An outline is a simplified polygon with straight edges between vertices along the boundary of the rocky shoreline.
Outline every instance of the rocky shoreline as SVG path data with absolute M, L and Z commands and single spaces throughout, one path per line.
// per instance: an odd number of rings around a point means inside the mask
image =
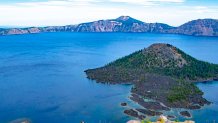
M 137 109 L 139 108 L 133 109 L 128 109 L 124 111 L 124 113 L 130 116 L 135 117 L 140 119 L 145 117 L 148 116 L 159 116 L 163 114 L 162 112 L 165 111 L 169 111 L 173 108 L 178 108 L 192 110 L 201 109 L 204 105 L 208 105 L 212 103 L 203 98 L 201 94 L 194 97 L 190 97 L 190 102 L 185 105 L 183 103 L 185 102 L 178 102 L 173 104 L 167 102 L 166 97 L 162 96 L 163 100 L 161 102 L 157 97 L 149 96 L 150 94 L 151 96 L 153 91 L 154 93 L 153 87 L 143 86 L 135 84 L 134 86 L 139 86 L 140 86 L 140 90 L 139 87 L 138 87 L 136 92 L 135 87 L 133 87 L 131 90 L 131 96 L 128 98 L 130 99 L 136 103 L 137 103 L 143 107 L 143 109 Z M 191 116 L 191 114 L 187 111 L 182 111 L 178 113 L 185 118 L 190 118 Z M 122 104 L 121 102 L 121 106 L 125 107 L 129 104 L 123 102 Z M 169 118 L 174 119 L 177 117 L 173 116 L 169 116 Z M 144 100 L 147 99 L 151 100 L 152 98 L 152 101 L 146 101 Z M 112 84 L 116 84 L 114 81 Z M 151 85 L 153 85 L 150 83 L 146 83 Z M 149 90 L 147 89 L 148 87 L 149 89 Z M 145 91 L 141 91 L 141 90 L 143 90 Z M 142 92 L 144 93 L 142 94 L 141 92 Z M 163 82 L 163 79 L 162 80 Z M 143 115 L 140 115 L 141 114 Z
M 158 116 L 163 115 L 163 111 L 166 112 L 164 111 L 169 111 L 173 108 L 165 106 L 159 102 L 151 101 L 146 101 L 142 98 L 140 98 L 140 96 L 135 94 L 131 94 L 131 95 L 130 99 L 137 103 L 143 107 L 145 108 L 128 109 L 124 111 L 124 113 L 130 116 L 134 117 L 139 118 L 139 119 L 144 118 L 148 116 L 150 117 L 151 116 Z M 178 113 L 185 118 L 190 118 L 192 117 L 189 111 L 182 111 Z M 177 116 L 171 115 L 167 115 L 168 119 L 175 119 L 176 117 Z M 197 107 L 187 108 L 188 109 L 193 110 L 202 108 L 199 106 L 195 106 Z M 126 105 L 122 105 L 120 106 L 124 106 L 124 107 L 129 104 L 125 103 L 121 103 Z
M 173 108 L 189 109 L 190 110 L 200 109 L 202 107 L 211 103 L 203 97 L 203 92 L 197 87 L 193 83 L 200 80 L 209 80 L 218 78 L 218 65 L 200 61 L 184 53 L 184 52 L 169 44 L 154 44 L 149 47 L 124 57 L 106 65 L 106 66 L 94 69 L 89 69 L 85 71 L 88 78 L 97 82 L 111 84 L 132 84 L 131 94 L 130 99 L 142 106 L 147 111 L 142 111 L 146 114 L 152 115 L 150 114 L 160 115 L 164 111 L 169 111 Z M 126 114 L 133 116 L 140 117 L 136 114 L 143 110 L 131 109 L 133 110 L 127 109 Z M 185 117 L 191 117 L 188 112 L 179 113 Z M 151 100 L 153 101 L 147 101 L 147 99 Z
M 131 94 L 133 95 L 129 98 L 140 105 L 145 108 L 151 110 L 160 110 L 164 111 L 163 110 L 168 111 L 171 109 L 167 107 L 160 104 L 161 103 L 156 101 L 154 102 L 149 102 L 143 101 L 145 100 L 138 95 L 134 94 Z

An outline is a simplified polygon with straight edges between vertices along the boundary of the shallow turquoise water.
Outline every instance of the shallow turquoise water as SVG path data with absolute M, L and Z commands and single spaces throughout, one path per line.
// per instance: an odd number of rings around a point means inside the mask
M 25 117 L 30 119 L 35 123 L 67 123 L 71 122 L 75 123 L 83 120 L 89 123 L 103 122 L 122 123 L 131 118 L 122 113 L 124 108 L 120 106 L 120 102 L 128 102 L 133 105 L 135 104 L 128 99 L 131 86 L 127 85 L 105 85 L 96 83 L 87 79 L 84 70 L 101 66 L 118 58 L 148 46 L 153 43 L 162 42 L 173 44 L 198 59 L 214 63 L 218 63 L 218 38 L 210 37 L 195 37 L 178 35 L 160 34 L 128 33 L 46 33 L 42 34 L 26 35 L 0 36 L 0 119 L 0 123 L 4 123 L 15 119 Z M 200 123 L 204 123 L 205 119 L 210 121 L 214 120 L 218 120 L 218 83 L 215 82 L 210 84 L 197 84 L 205 93 L 205 97 L 215 103 L 200 110 L 193 111 L 193 118 Z

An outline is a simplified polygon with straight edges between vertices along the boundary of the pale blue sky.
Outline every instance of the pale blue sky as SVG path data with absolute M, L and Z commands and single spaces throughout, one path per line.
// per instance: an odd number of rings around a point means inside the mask
M 179 25 L 190 20 L 202 18 L 211 18 L 218 19 L 218 0 L 12 0 L 8 1 L 4 0 L 0 0 L 0 26 L 38 26 L 61 25 L 76 24 L 78 23 L 92 21 L 102 19 L 109 19 L 116 18 L 122 15 L 128 15 L 145 22 L 160 22 L 169 24 L 175 26 Z

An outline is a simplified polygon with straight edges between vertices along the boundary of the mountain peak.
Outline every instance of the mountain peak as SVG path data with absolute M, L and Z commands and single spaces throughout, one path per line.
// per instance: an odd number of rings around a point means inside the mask
M 115 19 L 115 21 L 117 21 L 127 23 L 145 23 L 141 21 L 133 18 L 129 16 L 121 16 Z
M 171 48 L 175 46 L 170 45 L 172 44 L 162 43 L 155 43 L 151 45 L 147 48 L 152 48 L 159 47 L 157 48 L 167 47 Z
M 170 67 L 173 62 L 175 66 L 176 67 L 180 67 L 180 68 L 187 64 L 187 61 L 183 58 L 181 53 L 179 52 L 177 48 L 169 44 L 159 43 L 155 43 L 157 44 L 153 44 L 147 48 L 142 51 L 145 56 L 147 56 L 154 57 L 155 63 L 158 63 L 153 65 L 156 65 L 154 66 L 165 67 Z
M 197 20 L 193 20 L 186 23 L 182 25 L 177 28 L 177 33 L 182 34 L 188 35 L 201 36 L 217 36 L 218 34 L 218 20 L 214 19 L 199 19 Z
M 127 21 L 125 20 L 134 19 L 132 17 L 128 16 L 121 16 L 116 19 L 116 20 Z
M 89 79 L 95 80 L 98 82 L 115 84 L 124 83 L 129 83 L 134 85 L 131 91 L 134 94 L 131 99 L 146 108 L 150 108 L 151 105 L 143 105 L 146 103 L 143 102 L 145 97 L 149 99 L 155 100 L 164 104 L 165 106 L 175 108 L 182 108 L 193 109 L 193 106 L 197 105 L 202 106 L 205 104 L 211 104 L 207 100 L 202 97 L 203 93 L 193 84 L 190 82 L 195 81 L 199 81 L 213 79 L 217 79 L 218 75 L 218 65 L 212 64 L 198 60 L 185 53 L 181 50 L 169 44 L 157 43 L 159 44 L 154 44 L 142 50 L 137 51 L 129 55 L 116 60 L 102 67 L 94 69 L 89 69 L 85 71 Z M 141 100 L 140 97 L 144 97 Z
M 218 20 L 216 19 L 212 19 L 206 18 L 208 19 L 199 19 L 190 21 L 180 26 L 180 27 L 185 26 L 198 26 L 202 25 L 206 26 L 210 25 L 208 26 L 216 26 L 217 28 L 218 24 Z
M 148 47 L 144 49 L 144 51 L 148 51 L 148 50 L 156 52 L 165 52 L 162 50 L 169 49 L 173 50 L 177 49 L 177 48 L 169 44 L 165 43 L 155 43 L 153 44 Z
M 119 18 L 113 19 L 102 20 L 85 23 L 77 24 L 78 25 L 57 26 L 41 27 L 31 28 L 8 28 L 4 29 L 0 28 L 0 35 L 24 34 L 36 33 L 51 32 L 131 32 L 136 33 L 140 32 L 147 33 L 154 33 L 175 34 L 179 34 L 197 36 L 218 36 L 218 20 L 216 19 L 200 19 L 191 21 L 182 25 L 178 27 L 173 27 L 166 24 L 160 23 L 146 23 L 142 21 L 136 19 L 129 16 L 120 16 Z

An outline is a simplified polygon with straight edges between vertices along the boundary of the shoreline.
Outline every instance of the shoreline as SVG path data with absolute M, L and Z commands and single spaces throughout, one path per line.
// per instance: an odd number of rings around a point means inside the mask
M 189 112 L 195 110 L 199 110 L 203 109 L 208 106 L 212 104 L 214 102 L 210 102 L 210 104 L 205 104 L 204 106 L 200 106 L 200 107 L 195 109 L 185 108 L 168 107 L 166 107 L 170 109 L 168 110 L 159 110 L 157 109 L 153 111 L 158 112 L 162 111 L 160 112 L 164 114 L 167 112 L 169 112 L 173 110 L 173 109 L 177 109 L 181 111 L 177 112 L 177 115 L 182 117 L 186 119 L 190 119 L 194 117 L 193 116 L 192 113 Z M 206 80 L 193 82 L 194 84 L 203 83 L 203 84 L 206 83 L 216 83 L 216 81 L 218 81 L 217 79 L 209 79 L 211 80 Z M 143 106 L 139 104 L 140 103 L 135 100 L 131 99 L 132 96 L 133 95 L 135 94 L 131 91 L 130 90 L 130 94 L 131 96 L 127 98 L 129 98 L 129 100 L 130 100 L 134 103 L 140 105 L 142 108 Z M 183 111 L 187 111 L 190 115 L 190 117 L 182 115 L 181 112 Z M 161 104 L 163 102 L 158 102 L 157 100 L 153 100 L 148 98 L 146 99 L 151 101 L 150 102 L 156 101 L 157 102 Z M 160 115 L 148 116 L 150 115 L 148 115 L 144 115 L 147 117 L 156 117 Z M 135 108 L 130 108 L 133 109 L 139 113 L 142 113 L 140 112 Z M 177 117 L 173 112 L 173 115 L 171 115 L 176 117 L 174 118 L 172 119 L 174 119 L 178 118 Z M 145 109 L 149 110 L 148 108 L 144 107 Z M 148 100 L 147 102 L 149 102 Z M 130 114 L 129 116 L 131 116 Z
M 194 84 L 203 83 L 214 83 L 218 82 L 218 79 L 213 79 L 209 80 L 204 80 L 193 82 Z

